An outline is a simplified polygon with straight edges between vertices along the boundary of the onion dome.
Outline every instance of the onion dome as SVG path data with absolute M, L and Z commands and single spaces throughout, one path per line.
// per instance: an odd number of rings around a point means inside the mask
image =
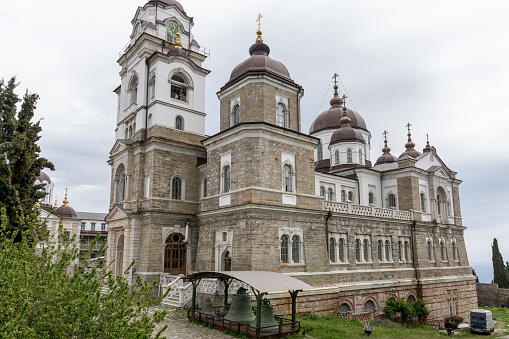
M 313 122 L 310 127 L 309 134 L 312 134 L 319 131 L 329 129 L 336 129 L 340 127 L 340 121 L 342 118 L 345 107 L 340 106 L 345 104 L 342 100 L 338 95 L 337 90 L 337 83 L 335 79 L 335 84 L 334 88 L 335 90 L 334 95 L 330 102 L 331 108 L 321 113 Z M 346 114 L 350 121 L 350 126 L 355 129 L 362 129 L 368 131 L 364 120 L 361 115 L 354 111 L 350 109 L 346 108 Z M 338 76 L 335 74 L 335 78 Z
M 187 15 L 183 7 L 178 1 L 174 0 L 151 0 L 146 3 L 151 4 L 156 4 L 164 6 L 174 6 L 178 8 L 181 12 Z
M 63 205 L 61 206 L 57 209 L 56 210 L 54 214 L 59 217 L 62 218 L 77 218 L 77 215 L 75 211 L 72 207 L 68 205 L 67 194 L 67 188 L 66 190 L 65 199 L 64 197 Z
M 406 151 L 401 154 L 398 159 L 400 159 L 406 155 L 411 156 L 409 157 L 415 158 L 419 156 L 420 154 L 419 152 L 415 150 L 415 144 L 412 140 L 411 137 L 410 128 L 411 124 L 409 122 L 407 125 L 408 132 L 407 137 L 408 135 L 408 140 L 406 144 L 405 145 Z
M 340 142 L 360 142 L 364 144 L 366 143 L 360 131 L 351 127 L 351 118 L 347 114 L 347 110 L 344 105 L 346 100 L 346 96 L 343 96 L 343 98 L 339 98 L 337 90 L 339 86 L 335 85 L 334 88 L 335 90 L 333 99 L 331 101 L 331 105 L 334 105 L 338 109 L 343 102 L 343 115 L 339 120 L 340 124 L 340 128 L 334 132 L 332 136 L 330 141 L 330 145 Z
M 46 181 L 46 182 L 50 183 L 52 182 L 50 178 L 45 172 L 41 171 L 40 172 L 40 173 L 38 177 L 37 178 L 38 181 L 42 183 L 42 182 Z
M 256 74 L 267 73 L 279 79 L 289 81 L 293 83 L 288 70 L 282 63 L 269 57 L 270 51 L 269 46 L 264 43 L 262 37 L 262 31 L 258 28 L 256 41 L 249 49 L 250 57 L 239 64 L 232 71 L 227 85 L 244 76 L 250 74 Z
M 390 153 L 391 149 L 388 147 L 387 140 L 387 131 L 384 131 L 384 137 L 385 137 L 384 141 L 385 145 L 383 149 L 382 150 L 383 154 L 378 158 L 375 164 L 375 166 L 381 164 L 387 163 L 391 163 L 397 161 L 396 157 Z

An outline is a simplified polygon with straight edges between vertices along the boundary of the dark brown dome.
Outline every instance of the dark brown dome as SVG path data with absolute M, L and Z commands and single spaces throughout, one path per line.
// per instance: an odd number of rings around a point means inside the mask
M 398 158 L 399 159 L 400 159 L 404 156 L 407 155 L 413 158 L 415 158 L 421 155 L 421 153 L 420 153 L 414 149 L 410 150 L 408 150 L 402 153 Z
M 266 72 L 286 79 L 292 81 L 289 73 L 286 67 L 280 62 L 269 57 L 270 50 L 269 46 L 262 42 L 257 42 L 251 46 L 249 50 L 251 56 L 247 59 L 236 66 L 233 70 L 230 77 L 229 83 L 251 72 Z
M 349 126 L 345 127 L 343 127 L 339 129 L 334 132 L 331 138 L 330 145 L 332 145 L 339 142 L 360 142 L 365 144 L 365 141 L 360 131 Z
M 45 172 L 41 171 L 40 172 L 40 173 L 38 177 L 37 178 L 38 181 L 42 183 L 42 182 L 46 181 L 46 182 L 50 183 L 52 182 L 50 178 Z
M 157 1 L 158 5 L 161 5 L 168 6 L 172 6 L 172 5 L 176 7 L 182 12 L 187 15 L 183 7 L 178 1 L 174 0 L 151 0 L 147 2 L 155 5 Z
M 75 211 L 72 207 L 68 206 L 60 206 L 55 212 L 54 214 L 59 217 L 64 218 L 76 218 L 77 216 L 76 212 Z
M 314 120 L 310 127 L 309 134 L 312 134 L 319 131 L 327 129 L 336 129 L 340 127 L 340 120 L 344 110 L 340 107 L 331 107 L 330 109 L 323 112 Z M 352 110 L 347 108 L 346 112 L 348 117 L 351 119 L 350 126 L 356 129 L 362 129 L 368 131 L 364 120 L 361 115 L 356 112 Z
M 393 163 L 393 162 L 397 161 L 397 159 L 394 155 L 390 154 L 382 154 L 377 160 L 375 164 L 375 166 L 381 164 L 389 163 Z

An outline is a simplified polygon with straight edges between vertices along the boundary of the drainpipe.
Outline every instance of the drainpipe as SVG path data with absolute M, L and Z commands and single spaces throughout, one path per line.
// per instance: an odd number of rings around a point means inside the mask
M 332 217 L 332 213 L 330 209 L 329 209 L 325 220 L 325 224 L 326 242 L 327 252 L 327 256 L 329 256 L 329 246 L 328 233 L 329 235 L 328 222 L 331 217 Z
M 411 236 L 412 256 L 412 265 L 414 270 L 415 278 L 417 282 L 417 297 L 418 299 L 422 299 L 422 285 L 418 275 L 418 273 L 416 265 L 416 250 L 415 245 L 416 241 L 415 237 L 416 237 L 415 233 L 416 221 L 414 220 L 412 221 L 411 230 Z

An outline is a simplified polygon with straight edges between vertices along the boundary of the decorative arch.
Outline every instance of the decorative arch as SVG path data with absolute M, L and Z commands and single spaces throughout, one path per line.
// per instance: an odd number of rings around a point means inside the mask
M 232 257 L 231 256 L 232 252 L 230 247 L 229 246 L 222 252 L 221 257 L 221 270 L 224 271 L 231 271 L 231 261 Z
M 168 75 L 168 82 L 171 83 L 174 75 L 178 75 L 178 76 L 182 77 L 185 82 L 186 85 L 192 89 L 193 87 L 194 89 L 194 82 L 192 77 L 184 68 L 180 67 L 171 70 Z
M 179 175 L 174 175 L 171 179 L 170 183 L 171 185 L 171 199 L 180 200 L 185 200 L 185 181 L 183 177 Z
M 185 241 L 185 236 L 180 233 L 176 232 L 171 234 L 165 239 L 164 256 L 164 273 L 170 273 L 171 275 L 175 275 L 186 274 L 187 245 Z
M 392 190 L 386 194 L 386 206 L 389 208 L 397 208 L 397 198 L 396 194 L 392 192 Z
M 414 292 L 410 292 L 410 294 L 409 292 L 405 298 L 407 301 L 408 302 L 415 302 L 417 299 L 417 297 L 415 293 Z
M 127 89 L 129 100 L 129 106 L 134 105 L 132 104 L 137 104 L 137 97 L 139 78 L 138 73 L 134 71 L 132 74 L 128 84 L 128 91 Z
M 378 309 L 378 305 L 375 298 L 372 296 L 368 296 L 364 298 L 362 303 L 364 311 L 371 310 L 374 312 Z M 370 307 L 369 303 L 371 303 L 373 307 L 371 308 L 368 307 Z M 367 306 L 368 308 L 366 308 Z
M 127 183 L 127 179 L 126 170 L 124 164 L 121 163 L 117 168 L 115 172 L 114 178 L 115 186 L 115 203 L 122 203 L 124 200 L 126 196 Z
M 352 311 L 354 308 L 352 301 L 349 301 L 351 300 L 344 298 L 342 298 L 338 300 L 338 312 L 340 313 L 344 313 Z M 344 307 L 342 310 L 342 308 L 343 304 L 344 306 L 345 304 L 347 308 L 346 312 Z

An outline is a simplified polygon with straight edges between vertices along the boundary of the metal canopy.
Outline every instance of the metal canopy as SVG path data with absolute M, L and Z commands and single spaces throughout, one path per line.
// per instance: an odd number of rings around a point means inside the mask
M 243 282 L 249 285 L 260 293 L 264 294 L 274 292 L 307 290 L 308 289 L 312 289 L 313 287 L 295 278 L 280 273 L 265 271 L 212 271 L 208 272 L 199 272 L 185 276 L 184 279 L 189 279 L 193 280 L 205 278 L 221 278 L 225 279 L 232 278 Z

